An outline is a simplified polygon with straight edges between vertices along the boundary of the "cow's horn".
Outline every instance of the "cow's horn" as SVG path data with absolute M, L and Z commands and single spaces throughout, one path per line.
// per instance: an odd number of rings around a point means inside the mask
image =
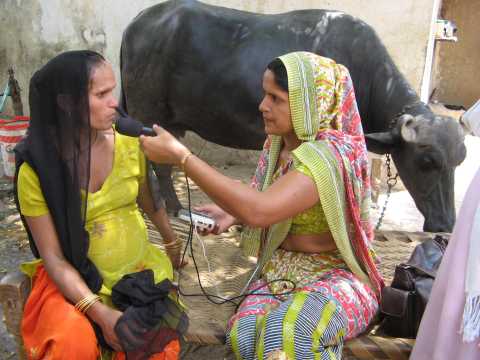
M 399 120 L 400 125 L 401 124 L 400 128 L 400 132 L 402 139 L 406 142 L 415 142 L 416 140 L 417 135 L 415 127 L 416 120 L 413 116 L 406 114 L 407 115 L 403 115 Z

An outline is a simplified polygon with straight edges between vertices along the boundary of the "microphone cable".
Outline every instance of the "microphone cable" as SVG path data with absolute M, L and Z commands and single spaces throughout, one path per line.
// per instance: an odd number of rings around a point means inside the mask
M 194 255 L 193 242 L 194 223 L 191 214 L 191 196 L 188 176 L 185 174 L 187 193 L 188 208 L 190 217 L 189 231 L 186 243 L 182 253 L 180 264 L 184 263 L 185 256 L 188 248 L 190 250 L 190 254 L 195 268 L 197 280 L 202 293 L 187 293 L 182 290 L 180 285 L 182 268 L 178 269 L 178 277 L 177 288 L 179 294 L 185 297 L 198 297 L 203 296 L 210 302 L 216 305 L 221 305 L 228 303 L 234 304 L 236 310 L 242 302 L 236 300 L 242 300 L 250 295 L 265 296 L 272 296 L 276 298 L 281 295 L 288 295 L 293 293 L 296 289 L 296 283 L 288 279 L 277 279 L 264 283 L 260 286 L 254 289 L 236 296 L 228 297 L 208 293 L 202 283 L 199 269 Z M 280 293 L 257 293 L 255 292 L 276 282 L 284 282 L 289 283 L 292 285 L 290 289 Z

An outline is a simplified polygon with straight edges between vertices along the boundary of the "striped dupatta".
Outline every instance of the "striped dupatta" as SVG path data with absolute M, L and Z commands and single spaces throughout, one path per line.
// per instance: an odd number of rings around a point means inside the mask
M 303 143 L 292 152 L 295 167 L 303 163 L 310 171 L 316 184 L 323 210 L 336 245 L 349 268 L 359 279 L 369 284 L 379 296 L 384 284 L 373 259 L 374 253 L 371 247 L 373 236 L 373 229 L 369 219 L 370 195 L 371 190 L 366 146 L 351 78 L 346 68 L 330 59 L 306 52 L 295 52 L 280 57 L 286 68 L 288 77 L 290 110 L 294 131 Z M 259 265 L 263 266 L 285 239 L 290 229 L 292 218 L 271 226 L 267 229 L 247 228 L 242 237 L 242 246 L 247 256 L 259 256 Z M 266 141 L 251 185 L 262 192 L 271 185 L 273 174 L 282 145 L 282 138 L 278 136 L 269 136 Z

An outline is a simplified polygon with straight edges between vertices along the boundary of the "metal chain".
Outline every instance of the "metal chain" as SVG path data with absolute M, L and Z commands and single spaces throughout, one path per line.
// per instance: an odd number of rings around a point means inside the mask
M 399 176 L 397 171 L 396 176 L 392 176 L 391 168 L 390 163 L 391 165 L 391 159 L 390 154 L 386 154 L 386 159 L 385 163 L 387 170 L 387 189 L 386 198 L 379 218 L 374 230 L 378 231 L 381 227 L 388 203 L 390 198 L 391 192 L 393 188 L 396 184 Z

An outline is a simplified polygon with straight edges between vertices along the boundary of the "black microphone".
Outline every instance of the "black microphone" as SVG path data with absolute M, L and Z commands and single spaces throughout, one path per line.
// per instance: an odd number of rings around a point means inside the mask
M 115 123 L 115 127 L 117 131 L 121 134 L 126 135 L 132 137 L 138 137 L 141 135 L 152 136 L 156 136 L 155 132 L 152 128 L 146 127 L 139 121 L 129 116 L 122 108 L 116 107 L 116 110 L 120 115 Z

